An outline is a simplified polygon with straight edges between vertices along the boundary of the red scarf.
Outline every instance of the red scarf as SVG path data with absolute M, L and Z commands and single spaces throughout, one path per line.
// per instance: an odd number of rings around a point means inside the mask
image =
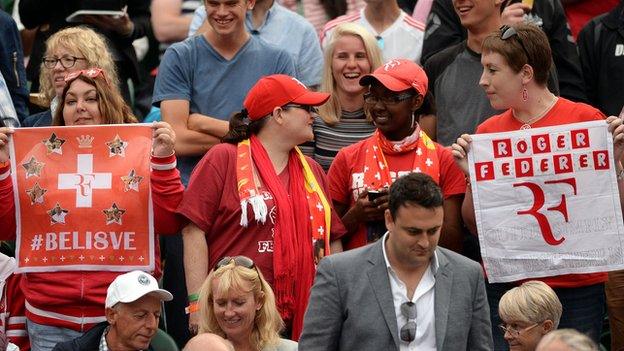
M 390 186 L 393 182 L 385 155 L 393 155 L 413 152 L 413 164 L 410 171 L 421 172 L 430 175 L 439 185 L 440 173 L 439 161 L 435 144 L 418 126 L 411 135 L 399 142 L 394 142 L 389 140 L 377 129 L 372 137 L 368 138 L 366 144 L 366 151 L 364 173 L 364 188 L 377 189 Z
M 303 319 L 315 273 L 313 246 L 319 239 L 327 254 L 329 253 L 331 209 L 305 158 L 296 147 L 290 152 L 288 161 L 289 183 L 287 190 L 281 182 L 265 149 L 257 137 L 253 136 L 237 145 L 237 183 L 244 218 L 241 218 L 241 225 L 246 226 L 247 204 L 251 204 L 254 211 L 255 219 L 264 223 L 267 211 L 253 176 L 254 166 L 261 180 L 273 197 L 277 211 L 274 229 L 274 250 L 273 254 L 274 286 L 277 306 L 283 319 L 292 322 L 292 338 L 297 340 L 302 330 Z

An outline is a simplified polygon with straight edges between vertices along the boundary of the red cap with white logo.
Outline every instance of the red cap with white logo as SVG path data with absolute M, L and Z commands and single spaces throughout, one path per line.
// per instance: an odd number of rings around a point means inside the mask
M 371 74 L 365 75 L 360 79 L 359 84 L 363 86 L 371 85 L 376 80 L 391 91 L 398 92 L 413 88 L 422 96 L 426 96 L 428 85 L 428 79 L 425 72 L 419 65 L 412 61 L 405 59 L 393 59 L 378 68 Z

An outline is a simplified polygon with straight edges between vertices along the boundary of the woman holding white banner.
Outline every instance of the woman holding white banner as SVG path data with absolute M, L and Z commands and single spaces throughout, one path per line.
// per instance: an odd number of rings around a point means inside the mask
M 79 336 L 95 324 L 105 320 L 104 313 L 104 304 L 108 285 L 121 273 L 106 271 L 67 271 L 63 272 L 25 273 L 21 284 L 26 300 L 27 329 L 33 351 L 50 350 L 59 342 L 70 340 Z M 74 72 L 65 78 L 65 84 L 53 121 L 55 125 L 90 125 L 132 123 L 136 121 L 129 108 L 124 102 L 117 88 L 110 83 L 102 69 L 92 68 Z M 176 158 L 174 152 L 175 133 L 165 121 L 152 124 L 153 131 L 151 163 L 152 169 L 150 178 L 151 182 L 155 233 L 174 233 L 179 229 L 180 221 L 173 213 L 182 197 L 183 189 L 178 172 L 175 168 Z M 8 136 L 14 132 L 8 128 L 0 128 L 0 216 L 1 240 L 15 240 L 15 207 L 13 189 L 9 165 Z M 160 265 L 157 245 L 156 248 L 156 275 L 160 275 Z
M 586 104 L 572 102 L 556 96 L 548 90 L 546 83 L 552 63 L 551 52 L 547 37 L 538 27 L 525 24 L 519 24 L 511 26 L 503 26 L 499 32 L 492 33 L 484 40 L 482 58 L 483 72 L 480 81 L 494 109 L 509 109 L 503 113 L 489 118 L 478 127 L 476 133 L 494 133 L 606 119 L 604 115 L 598 110 Z M 607 273 L 591 273 L 589 274 L 573 274 L 539 278 L 555 290 L 563 305 L 563 315 L 561 319 L 561 327 L 574 328 L 586 333 L 597 341 L 600 335 L 604 314 L 605 295 L 604 284 L 607 280 Z M 497 313 L 498 303 L 503 293 L 519 283 L 487 284 L 487 286 L 496 350 L 507 350 L 501 331 L 496 326 L 501 322 Z M 620 160 L 624 150 L 624 127 L 620 118 L 611 115 L 606 121 L 614 141 L 614 154 L 620 197 L 624 194 L 623 189 L 624 171 Z M 451 148 L 457 163 L 468 177 L 467 152 L 472 141 L 469 135 L 463 134 Z M 477 232 L 472 192 L 468 187 L 462 209 L 462 215 L 466 224 L 473 233 Z

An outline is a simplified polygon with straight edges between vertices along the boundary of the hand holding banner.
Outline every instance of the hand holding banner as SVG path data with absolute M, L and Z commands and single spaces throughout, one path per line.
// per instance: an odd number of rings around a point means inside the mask
M 501 282 L 571 273 L 588 273 L 608 271 L 624 268 L 624 228 L 613 160 L 613 142 L 604 120 L 511 132 L 473 135 L 468 158 L 476 221 L 484 264 L 490 282 Z
M 154 270 L 154 242 L 149 162 L 152 129 L 148 126 L 136 125 L 107 125 L 37 128 L 24 128 L 15 130 L 10 144 L 14 194 L 16 207 L 17 237 L 16 257 L 18 262 L 18 272 L 35 272 L 69 270 L 101 270 L 124 271 L 136 269 Z

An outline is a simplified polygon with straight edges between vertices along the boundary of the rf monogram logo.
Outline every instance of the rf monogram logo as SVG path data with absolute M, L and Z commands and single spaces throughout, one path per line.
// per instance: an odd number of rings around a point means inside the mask
M 531 191 L 534 199 L 533 206 L 529 209 L 516 212 L 519 215 L 529 215 L 534 217 L 537 221 L 543 238 L 547 244 L 554 246 L 558 245 L 564 242 L 565 238 L 563 236 L 558 239 L 554 236 L 547 216 L 542 213 L 545 202 L 545 194 L 543 190 L 538 184 L 531 182 L 524 182 L 513 184 L 513 187 L 526 187 Z M 561 194 L 561 202 L 556 206 L 546 208 L 546 211 L 555 211 L 562 214 L 566 222 L 569 222 L 567 207 L 566 194 Z M 572 189 L 575 196 L 577 192 L 576 182 L 575 178 L 568 178 L 564 179 L 550 181 L 546 181 L 545 184 L 559 184 L 561 183 L 569 185 Z

